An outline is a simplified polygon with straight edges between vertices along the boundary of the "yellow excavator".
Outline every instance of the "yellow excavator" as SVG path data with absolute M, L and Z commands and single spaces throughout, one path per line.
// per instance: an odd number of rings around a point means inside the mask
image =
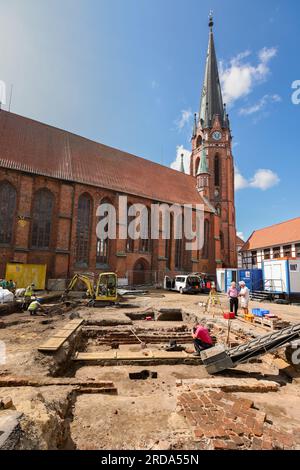
M 118 279 L 116 273 L 101 273 L 98 278 L 96 286 L 94 286 L 94 282 L 88 275 L 82 274 L 75 274 L 65 291 L 63 295 L 64 301 L 68 296 L 69 292 L 74 289 L 78 282 L 81 282 L 85 284 L 87 288 L 86 294 L 89 299 L 89 306 L 100 306 L 113 305 L 118 302 L 119 298 L 117 291 L 117 283 Z

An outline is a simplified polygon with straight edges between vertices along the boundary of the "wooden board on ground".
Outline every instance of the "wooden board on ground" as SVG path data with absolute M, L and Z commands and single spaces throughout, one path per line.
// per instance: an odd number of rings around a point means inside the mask
M 77 326 L 77 327 L 81 325 L 82 324 L 84 320 L 82 319 L 74 319 L 70 321 L 69 321 L 66 326 Z
M 185 358 L 190 356 L 184 351 L 175 352 L 159 351 L 154 351 L 153 354 L 153 358 L 158 359 L 180 359 Z
M 156 359 L 162 359 L 160 360 L 171 359 L 171 360 L 184 359 L 191 356 L 184 352 L 175 352 L 157 351 L 149 350 L 142 352 L 133 352 L 115 351 L 111 351 L 95 353 L 76 353 L 74 360 L 77 361 L 101 361 L 105 360 L 126 361 L 144 361 Z
M 51 351 L 49 352 L 56 351 L 62 346 L 65 341 L 65 339 L 63 338 L 57 338 L 53 337 L 49 339 L 38 348 L 39 351 L 44 352 Z
M 112 351 L 108 351 L 99 353 L 76 353 L 74 360 L 79 361 L 93 361 L 109 359 L 116 359 L 117 357 L 117 351 L 113 350 Z
M 153 354 L 152 350 L 149 350 L 145 351 L 137 352 L 117 351 L 117 359 L 120 360 L 144 360 L 151 359 L 153 358 Z
M 83 322 L 83 319 L 74 319 L 66 324 L 64 328 L 54 333 L 53 336 L 40 346 L 38 347 L 38 351 L 43 352 L 54 352 L 58 350 L 64 343 L 78 328 Z

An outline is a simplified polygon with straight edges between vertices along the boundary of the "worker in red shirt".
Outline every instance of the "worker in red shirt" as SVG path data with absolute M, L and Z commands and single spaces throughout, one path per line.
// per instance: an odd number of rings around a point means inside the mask
M 193 328 L 193 333 L 192 335 L 196 352 L 195 351 L 194 356 L 200 356 L 201 351 L 208 349 L 212 347 L 213 347 L 213 341 L 210 335 L 209 331 L 205 326 L 201 325 L 198 325 Z

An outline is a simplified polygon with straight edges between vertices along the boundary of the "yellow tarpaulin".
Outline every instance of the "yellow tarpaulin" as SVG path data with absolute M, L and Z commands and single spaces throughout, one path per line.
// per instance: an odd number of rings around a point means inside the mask
M 22 264 L 8 263 L 6 267 L 6 280 L 13 280 L 16 284 L 17 288 L 25 288 L 32 283 L 35 284 L 35 289 L 40 290 L 45 290 L 46 274 L 47 265 L 26 264 Z

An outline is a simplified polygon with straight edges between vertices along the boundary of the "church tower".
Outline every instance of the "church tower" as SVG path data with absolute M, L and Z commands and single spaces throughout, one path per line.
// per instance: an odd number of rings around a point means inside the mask
M 229 119 L 223 100 L 219 76 L 214 40 L 213 28 L 214 24 L 212 16 L 210 14 L 209 25 L 209 41 L 204 81 L 200 103 L 199 116 L 195 115 L 195 119 L 192 140 L 192 152 L 190 164 L 190 174 L 196 178 L 198 191 L 215 209 L 220 219 L 220 233 L 215 235 L 220 238 L 221 256 L 223 267 L 236 267 L 236 227 L 234 193 L 234 164 L 232 152 L 232 138 Z

